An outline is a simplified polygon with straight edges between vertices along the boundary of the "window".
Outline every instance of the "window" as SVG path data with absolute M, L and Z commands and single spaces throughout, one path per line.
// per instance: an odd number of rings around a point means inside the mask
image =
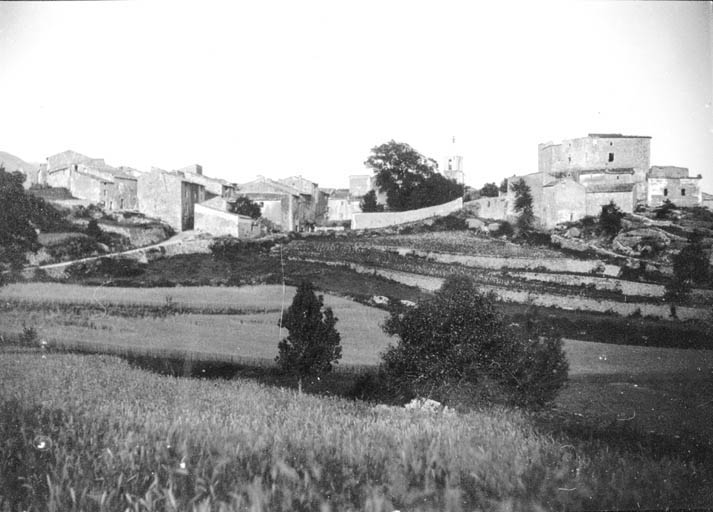
M 120 209 L 123 209 L 124 207 L 124 200 L 122 197 L 120 200 Z
M 571 163 L 572 158 L 570 157 L 572 156 L 568 156 L 568 163 Z
M 681 189 L 681 196 L 685 196 L 686 195 L 686 191 L 685 189 Z
M 490 201 L 487 201 L 487 207 L 490 207 Z
M 663 193 L 664 196 L 667 196 L 668 194 L 668 189 L 666 188 L 664 188 Z
M 614 153 L 609 153 L 608 156 L 608 160 L 609 162 L 613 162 L 614 160 Z

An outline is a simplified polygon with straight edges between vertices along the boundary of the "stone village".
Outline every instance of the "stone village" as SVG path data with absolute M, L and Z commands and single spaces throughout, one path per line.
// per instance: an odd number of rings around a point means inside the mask
M 177 232 L 194 229 L 215 234 L 249 238 L 259 236 L 264 228 L 251 218 L 230 212 L 230 203 L 240 196 L 247 197 L 261 207 L 262 216 L 278 231 L 300 231 L 318 226 L 349 225 L 353 228 L 386 226 L 451 212 L 463 206 L 462 200 L 449 203 L 438 210 L 427 209 L 421 214 L 414 212 L 361 213 L 359 204 L 364 195 L 376 187 L 372 176 L 364 174 L 349 175 L 349 189 L 320 188 L 318 184 L 298 175 L 278 180 L 260 176 L 250 182 L 238 184 L 204 175 L 202 166 L 197 164 L 170 171 L 154 167 L 148 173 L 124 166 L 114 168 L 100 158 L 94 158 L 69 150 L 49 157 L 26 183 L 39 195 L 54 199 L 74 199 L 99 205 L 109 211 L 133 210 L 168 223 Z M 703 193 L 700 186 L 701 175 L 691 176 L 685 167 L 650 165 L 651 136 L 593 133 L 583 137 L 538 145 L 538 172 L 508 177 L 507 184 L 522 179 L 531 189 L 535 219 L 540 227 L 549 229 L 562 222 L 576 221 L 586 216 L 598 215 L 602 206 L 612 201 L 624 212 L 633 212 L 639 204 L 654 207 L 668 200 L 679 206 L 711 206 L 713 196 Z M 482 197 L 472 202 L 481 218 L 510 221 L 516 217 L 514 192 L 509 186 L 496 197 Z M 448 178 L 464 184 L 463 155 L 448 156 L 442 172 Z M 378 194 L 380 202 L 385 202 L 384 194 Z

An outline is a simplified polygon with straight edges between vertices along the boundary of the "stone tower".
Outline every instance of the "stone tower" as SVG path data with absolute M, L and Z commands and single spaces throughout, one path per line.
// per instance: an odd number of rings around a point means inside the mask
M 456 144 L 455 135 L 452 139 L 452 145 L 445 160 L 445 164 L 443 168 L 443 173 L 446 178 L 451 179 L 460 184 L 464 184 L 463 156 L 459 154 L 460 152 Z

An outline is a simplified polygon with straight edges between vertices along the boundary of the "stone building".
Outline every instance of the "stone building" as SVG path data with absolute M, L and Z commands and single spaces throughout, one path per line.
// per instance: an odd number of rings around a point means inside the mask
M 166 222 L 177 231 L 189 230 L 194 228 L 195 214 L 195 204 L 205 201 L 205 187 L 192 181 L 191 177 L 182 172 L 176 171 L 170 172 L 154 167 L 151 172 L 141 175 L 138 179 L 138 203 L 140 212 L 148 216 L 158 218 Z
M 702 204 L 703 200 L 702 192 L 700 187 L 701 175 L 694 177 L 689 177 L 689 169 L 681 167 L 669 166 L 652 166 L 647 177 L 647 205 L 655 207 L 661 205 L 664 201 L 669 200 L 678 206 L 685 207 L 696 206 Z
M 128 173 L 116 168 L 107 165 L 103 159 L 92 158 L 73 151 L 68 151 L 47 157 L 47 166 L 39 174 L 42 185 L 67 189 L 73 197 L 86 200 L 99 205 L 109 210 L 133 210 L 137 209 L 138 198 L 137 193 L 137 178 Z
M 230 200 L 220 197 L 216 197 L 194 205 L 195 212 L 194 229 L 212 234 L 217 236 L 230 235 L 239 238 L 252 238 L 259 237 L 262 233 L 259 222 L 248 216 L 232 213 L 230 210 Z
M 452 145 L 450 149 L 450 154 L 445 159 L 442 173 L 447 178 L 457 182 L 459 184 L 463 184 L 465 183 L 463 163 L 463 157 L 456 142 L 455 136 L 452 139 Z
M 211 199 L 216 197 L 229 198 L 237 192 L 237 185 L 222 179 L 208 177 L 204 175 L 202 166 L 198 164 L 193 164 L 177 170 L 181 172 L 193 182 L 203 186 L 205 190 L 206 199 Z
M 298 231 L 306 228 L 305 221 L 310 217 L 309 212 L 312 208 L 311 204 L 312 196 L 308 194 L 302 194 L 300 190 L 287 184 L 261 176 L 250 182 L 238 185 L 239 195 L 247 197 L 261 206 L 262 217 L 273 223 L 275 227 L 283 231 Z
M 618 134 L 595 134 L 584 137 L 565 140 L 558 144 L 548 143 L 538 145 L 538 170 L 544 173 L 544 184 L 563 178 L 570 178 L 584 185 L 593 184 L 601 185 L 622 182 L 634 183 L 634 197 L 637 204 L 643 204 L 646 200 L 646 178 L 650 165 L 651 136 L 634 136 Z
M 303 200 L 304 207 L 301 212 L 302 217 L 299 222 L 304 225 L 313 225 L 321 224 L 326 220 L 328 209 L 328 195 L 318 187 L 318 184 L 306 179 L 301 176 L 294 176 L 278 180 L 278 182 L 291 187 L 299 192 Z
M 349 189 L 325 189 L 323 192 L 328 195 L 328 209 L 325 221 L 330 222 L 339 222 L 350 221 L 353 213 L 361 213 L 360 202 L 360 196 L 355 197 L 351 195 Z

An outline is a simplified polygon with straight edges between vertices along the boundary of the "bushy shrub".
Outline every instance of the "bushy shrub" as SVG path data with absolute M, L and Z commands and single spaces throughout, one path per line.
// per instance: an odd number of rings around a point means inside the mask
M 666 199 L 661 205 L 654 210 L 656 219 L 668 219 L 672 217 L 674 212 L 677 208 L 675 204 L 669 199 Z
M 215 239 L 210 245 L 210 249 L 214 257 L 218 259 L 231 260 L 239 258 L 246 255 L 262 252 L 269 252 L 270 248 L 275 244 L 275 240 L 251 240 L 241 239 L 230 236 L 226 236 Z
M 602 206 L 599 218 L 599 224 L 602 231 L 609 236 L 614 236 L 621 230 L 622 224 L 622 218 L 624 217 L 624 213 L 620 209 L 612 200 L 609 204 Z
M 506 221 L 500 222 L 498 230 L 493 233 L 496 236 L 500 237 L 502 236 L 509 237 L 513 236 L 514 232 L 514 228 L 510 222 Z
M 80 262 L 70 265 L 65 271 L 68 276 L 75 278 L 98 277 L 121 278 L 135 277 L 142 275 L 145 271 L 147 265 L 133 259 L 117 257 L 117 258 L 102 257 L 98 259 L 90 261 Z
M 431 227 L 431 231 L 460 231 L 467 230 L 468 226 L 465 219 L 453 214 L 450 214 L 446 216 L 435 218 Z
M 331 308 L 323 306 L 323 296 L 317 296 L 314 290 L 314 285 L 307 281 L 302 281 L 298 288 L 295 296 L 291 305 L 279 321 L 279 325 L 287 329 L 290 334 L 278 344 L 278 355 L 275 360 L 282 370 L 295 374 L 300 377 L 331 372 L 332 364 L 337 362 L 341 357 L 340 335 L 335 327 L 337 320 Z
M 96 240 L 86 236 L 79 235 L 74 236 L 54 245 L 47 246 L 46 250 L 55 261 L 67 261 L 90 256 L 99 252 L 99 248 Z
M 444 401 L 452 400 L 453 392 L 464 386 L 487 391 L 481 394 L 488 400 L 500 401 L 523 406 L 541 405 L 552 400 L 567 379 L 568 365 L 562 347 L 561 339 L 548 332 L 543 332 L 534 321 L 526 334 L 518 333 L 504 324 L 502 317 L 495 308 L 493 295 L 480 293 L 473 280 L 465 276 L 449 276 L 433 298 L 419 303 L 415 308 L 393 310 L 383 327 L 386 334 L 398 337 L 398 342 L 384 353 L 381 368 L 387 385 L 397 390 L 405 398 L 416 395 L 427 396 Z

